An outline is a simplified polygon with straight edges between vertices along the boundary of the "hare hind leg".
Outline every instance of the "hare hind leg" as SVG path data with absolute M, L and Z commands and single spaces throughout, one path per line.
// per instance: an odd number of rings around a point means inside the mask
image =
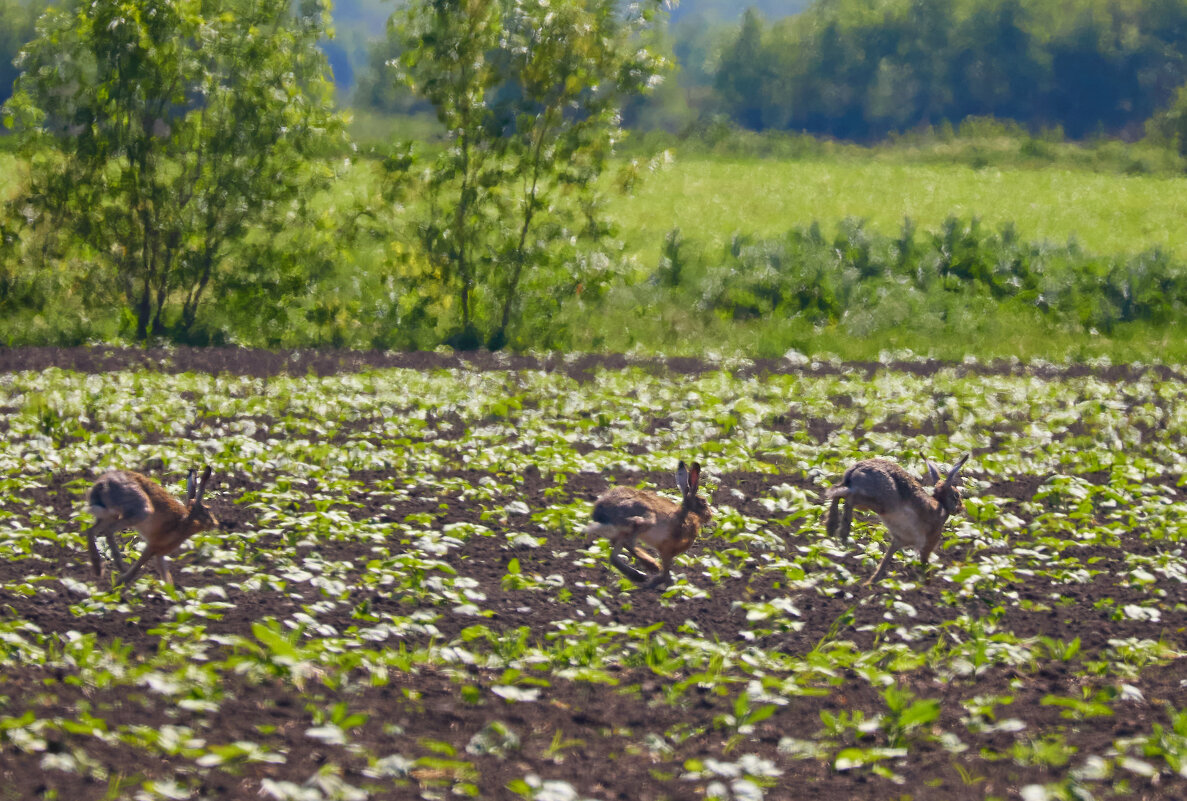
M 626 577 L 636 583 L 642 583 L 649 577 L 644 573 L 627 562 L 622 553 L 622 544 L 614 544 L 610 557 L 611 564 L 621 572 Z
M 119 517 L 104 517 L 99 519 L 86 531 L 88 552 L 91 562 L 94 575 L 99 578 L 105 574 L 105 566 L 97 547 L 97 538 L 103 535 L 109 546 L 111 558 L 117 565 L 117 573 L 122 573 L 125 569 L 119 544 L 115 534 L 126 526 L 126 521 Z
M 115 537 L 116 531 L 112 529 L 107 531 L 106 536 L 111 552 L 113 561 L 115 562 L 117 573 L 121 574 L 125 571 L 126 566 L 122 556 L 120 545 Z
M 87 545 L 89 557 L 91 561 L 93 572 L 96 577 L 101 577 L 104 572 L 104 564 L 101 555 L 98 550 L 96 542 L 97 537 L 106 533 L 101 530 L 110 524 L 105 520 L 99 520 L 87 529 L 85 533 L 87 540 Z
M 624 526 L 619 528 L 609 536 L 612 546 L 610 561 L 622 574 L 635 583 L 642 583 L 648 578 L 647 574 L 627 562 L 622 552 L 625 550 L 645 563 L 649 563 L 658 570 L 658 564 L 646 554 L 642 552 L 637 543 L 638 536 L 653 522 L 641 517 L 636 517 L 628 520 Z
M 126 509 L 125 514 L 115 521 L 113 527 L 107 530 L 106 535 L 116 567 L 117 573 L 121 575 L 126 572 L 126 565 L 122 557 L 121 549 L 115 535 L 118 530 L 134 529 L 150 517 L 151 511 L 150 507 L 143 505 L 137 507 Z

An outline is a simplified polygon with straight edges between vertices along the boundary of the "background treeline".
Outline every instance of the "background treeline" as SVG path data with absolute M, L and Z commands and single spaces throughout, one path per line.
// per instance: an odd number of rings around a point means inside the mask
M 870 139 L 923 125 L 954 123 L 972 115 L 1013 119 L 1034 129 L 1058 127 L 1074 138 L 1102 132 L 1137 137 L 1145 123 L 1187 78 L 1187 3 L 1171 0 L 892 0 L 821 0 L 801 15 L 766 24 L 755 12 L 748 13 L 736 37 L 722 48 L 713 83 L 731 118 L 747 128 L 800 130 L 844 138 Z

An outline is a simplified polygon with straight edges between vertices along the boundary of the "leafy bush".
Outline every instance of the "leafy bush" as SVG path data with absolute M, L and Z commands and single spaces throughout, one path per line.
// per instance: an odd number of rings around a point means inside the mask
M 1160 325 L 1183 321 L 1187 307 L 1187 267 L 1158 248 L 1130 256 L 1099 257 L 1084 253 L 1074 242 L 1063 246 L 1022 241 L 1010 224 L 997 231 L 987 230 L 977 219 L 948 218 L 936 231 L 919 233 L 908 219 L 897 238 L 871 232 L 861 220 L 845 220 L 831 238 L 823 236 L 819 225 L 798 227 L 773 240 L 735 236 L 717 264 L 688 266 L 684 273 L 697 277 L 686 284 L 702 308 L 732 320 L 796 316 L 814 324 L 843 323 L 864 336 L 934 314 L 952 316 L 985 305 L 1033 309 L 1050 320 L 1108 333 L 1121 323 L 1144 322 Z M 670 282 L 671 269 L 660 268 L 660 282 Z M 681 257 L 686 261 L 695 258 L 687 248 Z

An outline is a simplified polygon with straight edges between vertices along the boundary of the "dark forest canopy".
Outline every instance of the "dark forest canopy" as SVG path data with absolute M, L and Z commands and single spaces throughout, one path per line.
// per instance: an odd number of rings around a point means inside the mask
M 798 130 L 844 138 L 873 139 L 892 132 L 984 115 L 1013 119 L 1036 129 L 1061 127 L 1072 138 L 1101 133 L 1134 135 L 1187 78 L 1187 2 L 1183 0 L 1030 0 L 820 0 L 801 15 L 771 22 L 750 11 L 721 54 L 713 85 L 732 120 L 748 128 Z

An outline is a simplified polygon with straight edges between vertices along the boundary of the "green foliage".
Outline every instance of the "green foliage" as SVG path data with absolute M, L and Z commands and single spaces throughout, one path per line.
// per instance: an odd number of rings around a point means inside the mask
M 282 299 L 301 294 L 309 278 L 310 251 L 318 241 L 284 242 L 284 235 L 309 216 L 308 193 L 330 176 L 324 164 L 311 159 L 339 124 L 330 109 L 331 89 L 317 42 L 325 30 L 326 8 L 313 0 L 292 11 L 286 1 L 248 3 L 232 0 L 213 6 L 193 0 L 144 4 L 102 0 L 73 11 L 49 10 L 22 58 L 23 72 L 5 113 L 15 119 L 30 166 L 29 186 L 8 204 L 3 241 L 8 260 L 20 259 L 29 273 L 53 273 L 68 264 L 77 284 L 65 293 L 85 296 L 84 306 L 127 305 L 127 324 L 138 340 L 165 333 L 184 339 L 202 338 L 196 323 L 213 296 L 227 307 L 256 308 L 265 316 L 282 313 Z
M 414 4 L 400 17 L 401 61 L 407 81 L 433 105 L 451 145 L 436 157 L 422 191 L 427 200 L 418 221 L 418 239 L 431 268 L 430 274 L 456 302 L 456 328 L 450 342 L 460 347 L 501 347 L 515 337 L 522 342 L 535 339 L 533 330 L 514 330 L 529 308 L 533 320 L 548 320 L 563 300 L 582 292 L 585 282 L 599 280 L 605 261 L 577 249 L 578 240 L 596 244 L 605 234 L 598 180 L 619 137 L 618 111 L 624 98 L 646 90 L 664 63 L 639 41 L 655 16 L 657 3 L 648 3 L 623 12 L 613 0 L 573 0 L 545 5 L 512 3 L 507 0 L 455 0 Z
M 1169 105 L 1152 117 L 1147 123 L 1146 127 L 1147 133 L 1161 140 L 1170 145 L 1180 154 L 1187 155 L 1187 85 L 1179 87 Z
M 736 319 L 796 316 L 814 324 L 843 323 L 854 336 L 865 337 L 902 326 L 951 319 L 954 328 L 965 314 L 984 306 L 1041 314 L 1089 330 L 1109 332 L 1122 323 L 1145 322 L 1161 325 L 1182 321 L 1187 313 L 1187 265 L 1157 249 L 1130 257 L 1100 258 L 1085 253 L 1075 245 L 1057 246 L 1022 241 L 1011 225 L 996 232 L 985 230 L 978 220 L 947 219 L 937 231 L 921 233 L 907 220 L 896 238 L 873 233 L 859 220 L 846 220 L 832 237 L 825 236 L 818 225 L 796 228 L 780 239 L 735 238 L 720 258 L 688 270 L 698 278 L 686 286 L 701 308 Z M 669 273 L 661 266 L 658 279 L 670 282 Z
M 940 701 L 936 699 L 915 700 L 914 694 L 909 690 L 892 687 L 886 688 L 882 695 L 887 707 L 887 712 L 882 721 L 881 725 L 886 734 L 888 746 L 892 748 L 903 747 L 922 730 L 930 726 L 940 718 Z

